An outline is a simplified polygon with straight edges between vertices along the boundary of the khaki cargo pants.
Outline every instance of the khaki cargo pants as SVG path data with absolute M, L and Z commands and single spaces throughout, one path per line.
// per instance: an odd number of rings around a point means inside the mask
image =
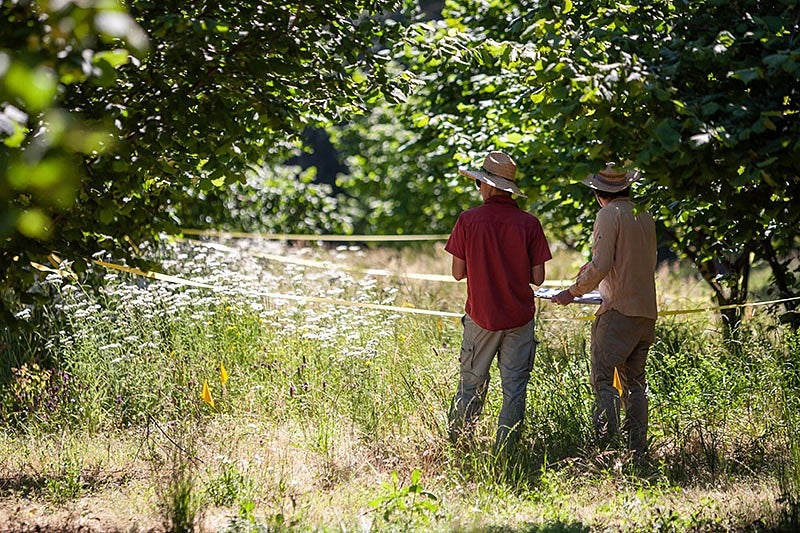
M 471 437 L 473 427 L 482 410 L 489 382 L 491 364 L 496 355 L 500 374 L 503 396 L 494 448 L 496 452 L 511 451 L 518 440 L 525 413 L 527 388 L 535 355 L 534 320 L 518 328 L 496 331 L 486 330 L 477 325 L 467 314 L 462 319 L 464 330 L 460 355 L 460 377 L 457 390 L 452 402 L 449 415 L 449 437 L 454 443 L 463 437 Z
M 647 451 L 648 406 L 646 371 L 647 354 L 655 336 L 655 320 L 642 317 L 629 317 L 610 309 L 596 318 L 592 326 L 591 355 L 591 374 L 590 379 L 596 398 L 596 405 L 593 416 L 596 431 L 601 442 L 608 442 L 619 434 L 620 407 L 624 406 L 626 413 L 625 424 L 622 429 L 627 435 L 628 447 L 636 454 L 642 455 Z M 623 390 L 622 398 L 613 384 L 613 375 L 616 367 Z

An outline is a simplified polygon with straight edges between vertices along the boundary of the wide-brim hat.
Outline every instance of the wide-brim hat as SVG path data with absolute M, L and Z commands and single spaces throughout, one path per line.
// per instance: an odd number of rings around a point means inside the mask
M 616 170 L 613 163 L 609 163 L 605 169 L 595 174 L 591 174 L 581 181 L 583 183 L 593 189 L 611 193 L 615 193 L 624 190 L 640 178 L 640 172 L 637 170 Z
M 510 156 L 502 152 L 492 152 L 487 155 L 481 168 L 477 170 L 471 169 L 459 169 L 459 173 L 472 179 L 478 180 L 498 189 L 512 193 L 526 198 L 514 181 L 516 174 L 517 166 Z

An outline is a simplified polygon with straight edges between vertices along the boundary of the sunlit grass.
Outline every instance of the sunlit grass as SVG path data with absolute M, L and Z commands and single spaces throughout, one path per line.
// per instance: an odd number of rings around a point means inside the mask
M 592 398 L 588 383 L 588 337 L 592 305 L 558 308 L 540 300 L 536 334 L 539 341 L 520 456 L 511 472 L 499 467 L 489 455 L 500 398 L 499 381 L 495 374 L 473 447 L 452 448 L 445 437 L 446 413 L 456 384 L 461 327 L 458 319 L 357 306 L 361 303 L 461 313 L 466 289 L 462 282 L 410 280 L 403 273 L 449 274 L 449 258 L 439 244 L 411 249 L 364 249 L 356 247 L 289 247 L 267 242 L 226 242 L 233 252 L 182 241 L 142 250 L 167 273 L 218 287 L 214 290 L 151 281 L 110 271 L 94 287 L 51 276 L 46 282 L 60 288 L 61 297 L 35 339 L 7 339 L 8 384 L 0 393 L 2 494 L 6 503 L 22 499 L 67 508 L 87 499 L 110 520 L 122 525 L 135 509 L 144 525 L 205 524 L 206 530 L 254 531 L 267 529 L 482 530 L 494 527 L 522 531 L 539 527 L 565 531 L 719 528 L 741 529 L 757 521 L 770 528 L 790 523 L 800 485 L 796 443 L 799 339 L 759 312 L 747 321 L 738 350 L 724 345 L 712 312 L 661 318 L 650 360 L 652 467 L 636 473 L 622 450 L 597 453 L 590 426 Z M 707 307 L 710 298 L 700 281 L 673 266 L 658 272 L 660 309 Z M 549 269 L 551 279 L 566 278 L 586 259 L 561 249 Z M 266 259 L 264 254 L 324 262 L 323 268 Z M 114 510 L 104 503 L 111 493 L 129 503 Z M 365 275 L 373 267 L 396 272 L 399 276 Z M 215 405 L 200 398 L 204 381 Z M 221 363 L 230 378 L 223 384 Z M 58 515 L 62 528 L 70 517 Z M 303 301 L 304 295 L 327 301 Z

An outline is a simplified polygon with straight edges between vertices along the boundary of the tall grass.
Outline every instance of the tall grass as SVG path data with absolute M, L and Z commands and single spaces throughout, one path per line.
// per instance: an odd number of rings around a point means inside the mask
M 52 277 L 42 281 L 59 289 L 60 298 L 33 338 L 4 337 L 0 415 L 5 423 L 0 493 L 7 500 L 18 495 L 64 505 L 111 489 L 92 481 L 107 473 L 115 490 L 130 494 L 149 485 L 136 504 L 164 531 L 224 529 L 239 531 L 315 529 L 530 530 L 745 528 L 756 523 L 772 528 L 797 526 L 800 489 L 800 449 L 797 445 L 800 338 L 761 313 L 744 323 L 739 347 L 726 346 L 709 313 L 660 319 L 649 361 L 652 467 L 645 472 L 632 468 L 624 450 L 601 453 L 594 447 L 590 419 L 593 399 L 588 381 L 589 308 L 556 308 L 540 301 L 535 332 L 539 341 L 520 453 L 510 468 L 496 463 L 490 451 L 501 398 L 498 376 L 494 375 L 474 444 L 466 449 L 450 447 L 446 438 L 446 411 L 456 385 L 460 324 L 458 319 L 263 296 L 268 293 L 456 311 L 463 307 L 464 285 L 364 275 L 351 268 L 381 265 L 421 272 L 446 273 L 443 253 L 289 247 L 241 241 L 241 253 L 223 252 L 186 242 L 143 248 L 143 253 L 174 274 L 220 287 L 215 290 L 148 281 L 125 274 L 105 273 L 93 285 Z M 691 304 L 677 284 L 696 282 L 673 272 L 660 277 L 662 305 Z M 252 251 L 324 259 L 347 266 L 322 269 L 257 258 Z M 45 443 L 62 443 L 57 461 L 34 460 L 33 448 Z M 566 256 L 552 271 L 569 271 L 575 258 Z M 208 385 L 214 406 L 200 397 L 204 381 Z M 105 453 L 88 443 L 107 442 Z M 223 385 L 221 364 L 231 377 Z

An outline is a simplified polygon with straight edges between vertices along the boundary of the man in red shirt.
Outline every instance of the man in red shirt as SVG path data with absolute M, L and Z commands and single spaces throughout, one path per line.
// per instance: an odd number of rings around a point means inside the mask
M 467 298 L 462 322 L 464 329 L 460 357 L 460 380 L 449 412 L 449 437 L 454 443 L 464 436 L 469 437 L 482 408 L 488 386 L 490 369 L 493 359 L 497 356 L 503 392 L 503 399 L 494 446 L 495 452 L 511 452 L 518 440 L 525 413 L 526 393 L 535 354 L 534 323 L 535 301 L 531 284 L 541 285 L 545 278 L 545 264 L 552 256 L 539 220 L 531 214 L 520 209 L 511 194 L 523 196 L 515 181 L 516 165 L 510 156 L 501 152 L 490 152 L 480 170 L 458 170 L 464 175 L 475 180 L 484 204 L 461 212 L 444 249 L 452 255 L 452 274 L 456 280 L 467 279 Z

